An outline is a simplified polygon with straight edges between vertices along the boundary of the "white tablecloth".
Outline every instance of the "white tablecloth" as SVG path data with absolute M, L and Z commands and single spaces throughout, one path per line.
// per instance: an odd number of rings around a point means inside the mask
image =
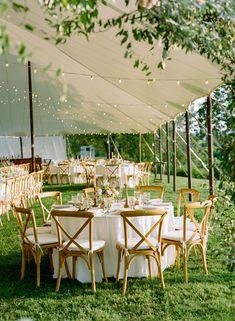
M 123 223 L 121 218 L 117 211 L 104 215 L 104 211 L 100 210 L 94 209 L 94 213 L 96 213 L 93 223 L 93 236 L 94 240 L 102 239 L 106 241 L 104 252 L 106 273 L 108 277 L 115 277 L 117 266 L 117 255 L 116 244 L 118 240 L 124 236 L 123 231 Z M 144 257 L 139 257 L 134 260 L 129 271 L 128 276 L 133 277 L 140 277 L 148 275 L 147 262 Z M 76 277 L 80 282 L 91 282 L 90 272 L 87 267 L 86 263 L 81 259 L 77 258 Z M 168 212 L 164 220 L 162 233 L 166 233 L 174 229 L 174 222 L 173 207 L 169 205 L 166 206 Z M 133 218 L 134 221 L 143 232 L 146 232 L 152 225 L 154 218 L 150 217 Z M 170 247 L 165 253 L 164 257 L 162 257 L 162 270 L 174 263 L 174 247 Z M 79 219 L 70 218 L 63 221 L 63 223 L 70 233 L 75 233 L 79 225 Z M 102 273 L 101 266 L 96 255 L 95 256 L 95 275 L 97 283 L 102 281 Z M 54 278 L 56 278 L 58 273 L 58 250 L 53 250 L 54 272 Z M 156 264 L 154 260 L 152 260 L 152 274 L 157 276 Z M 72 266 L 72 259 L 68 258 L 67 260 L 70 270 Z M 55 223 L 52 221 L 52 233 L 55 233 Z M 123 263 L 122 265 L 120 277 L 121 279 L 123 276 Z M 66 273 L 64 272 L 62 277 L 66 277 Z M 131 236 L 136 237 L 136 234 Z M 162 206 L 164 206 L 163 202 Z M 85 235 L 86 239 L 87 235 Z

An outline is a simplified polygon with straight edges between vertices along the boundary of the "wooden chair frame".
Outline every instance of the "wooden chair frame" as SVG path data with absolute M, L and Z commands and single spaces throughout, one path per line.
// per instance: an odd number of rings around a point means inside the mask
M 164 195 L 166 189 L 165 186 L 161 186 L 149 185 L 143 185 L 145 186 L 141 186 L 140 185 L 139 190 L 142 195 L 145 191 L 158 191 L 160 194 L 160 199 L 164 200 L 163 199 Z
M 57 203 L 61 205 L 62 203 L 62 193 L 58 191 L 52 191 L 50 192 L 44 192 L 36 194 L 35 198 L 39 203 L 40 206 L 43 219 L 43 224 L 44 226 L 51 225 L 50 221 L 51 219 L 51 211 L 45 205 L 42 200 L 45 198 L 54 198 L 56 202 Z
M 22 241 L 22 258 L 21 271 L 21 275 L 20 279 L 22 280 L 25 276 L 25 272 L 26 258 L 32 255 L 34 259 L 36 266 L 36 286 L 40 288 L 40 268 L 41 258 L 43 255 L 43 251 L 45 248 L 48 252 L 50 262 L 50 266 L 52 271 L 54 270 L 53 266 L 52 253 L 53 248 L 58 248 L 58 242 L 46 244 L 39 244 L 38 237 L 36 221 L 34 213 L 32 209 L 28 209 L 20 207 L 14 207 L 14 213 L 18 223 L 21 237 Z M 29 235 L 26 231 L 29 229 L 33 230 L 33 233 L 35 242 L 33 242 L 29 239 Z M 32 224 L 32 228 L 29 227 L 30 221 Z M 22 216 L 25 216 L 25 222 L 22 218 Z
M 84 211 L 66 211 L 52 210 L 51 214 L 56 224 L 57 233 L 59 242 L 59 267 L 56 287 L 55 291 L 58 292 L 60 288 L 62 273 L 62 269 L 65 263 L 66 273 L 70 279 L 75 279 L 75 267 L 77 258 L 79 257 L 85 261 L 91 273 L 92 286 L 92 290 L 95 294 L 96 290 L 94 267 L 94 253 L 96 253 L 101 264 L 104 278 L 107 283 L 107 276 L 106 278 L 104 259 L 103 247 L 93 251 L 93 220 L 94 214 L 90 212 Z M 76 232 L 71 234 L 67 230 L 60 221 L 61 218 L 77 218 L 79 219 L 84 218 L 85 222 L 80 226 Z M 82 231 L 88 227 L 89 234 L 88 238 L 89 244 L 89 251 L 80 245 L 77 239 L 82 232 Z M 73 265 L 72 278 L 69 271 L 66 267 L 66 258 L 70 257 L 70 255 L 73 259 Z M 77 249 L 75 250 L 70 250 L 69 248 L 71 245 L 75 245 Z M 68 241 L 66 245 L 64 245 L 64 239 L 65 237 Z
M 177 209 L 177 216 L 180 216 L 181 200 L 185 203 L 184 204 L 189 202 L 190 201 L 185 198 L 189 195 L 193 196 L 192 197 L 192 202 L 198 202 L 200 198 L 200 191 L 197 190 L 192 188 L 183 188 L 178 190 L 178 194 Z
M 168 246 L 172 245 L 176 246 L 177 251 L 175 252 L 180 253 L 182 249 L 182 251 L 184 266 L 184 279 L 185 283 L 188 283 L 188 274 L 187 263 L 190 251 L 190 250 L 196 246 L 199 250 L 202 257 L 203 267 L 205 274 L 208 274 L 207 266 L 206 261 L 206 253 L 207 231 L 207 224 L 210 211 L 212 205 L 212 201 L 208 200 L 200 204 L 199 202 L 187 203 L 184 206 L 183 228 L 182 233 L 183 237 L 181 241 L 171 239 L 163 238 L 162 241 L 162 253 L 164 253 Z M 191 221 L 195 226 L 195 230 L 192 234 L 188 241 L 186 237 L 187 229 L 187 217 L 189 217 Z M 203 210 L 203 216 L 201 221 L 199 224 L 197 221 L 194 214 L 195 209 Z M 194 239 L 196 235 L 199 235 L 200 238 Z
M 89 163 L 83 163 L 83 166 L 85 174 L 86 182 L 86 186 L 87 188 L 90 187 L 91 183 L 92 179 L 94 184 L 94 182 L 96 169 L 95 167 L 95 164 Z
M 120 272 L 121 262 L 124 255 L 125 255 L 124 266 L 124 276 L 123 283 L 122 294 L 125 295 L 127 286 L 128 271 L 132 263 L 136 257 L 140 256 L 144 256 L 147 258 L 148 262 L 149 277 L 151 277 L 151 272 L 150 257 L 153 257 L 157 265 L 158 269 L 158 275 L 159 275 L 162 288 L 165 288 L 164 280 L 161 265 L 161 243 L 162 227 L 163 221 L 167 213 L 167 210 L 151 210 L 147 211 L 142 210 L 138 210 L 134 211 L 130 211 L 120 212 L 123 219 L 124 233 L 124 237 L 125 249 L 117 244 L 118 256 L 118 261 L 116 277 L 116 281 L 118 281 L 120 276 Z M 151 227 L 148 231 L 143 234 L 130 220 L 131 218 L 138 217 L 149 217 L 151 216 L 156 216 L 157 220 Z M 128 227 L 135 231 L 135 232 L 140 238 L 132 247 L 128 247 Z M 152 232 L 154 232 L 158 227 L 158 240 L 157 238 L 158 246 L 154 245 L 148 238 Z M 139 249 L 139 246 L 145 243 L 148 247 L 145 249 Z

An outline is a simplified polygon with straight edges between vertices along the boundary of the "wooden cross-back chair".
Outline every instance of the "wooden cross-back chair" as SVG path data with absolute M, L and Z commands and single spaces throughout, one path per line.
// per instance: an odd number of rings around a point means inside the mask
M 97 255 L 102 266 L 103 276 L 106 282 L 107 278 L 105 273 L 104 254 L 103 252 L 105 244 L 105 241 L 101 240 L 93 240 L 93 220 L 94 214 L 90 212 L 84 211 L 66 211 L 52 210 L 51 215 L 55 222 L 56 226 L 59 243 L 59 267 L 56 288 L 55 292 L 58 292 L 60 287 L 62 272 L 63 267 L 66 262 L 66 258 L 71 257 L 73 258 L 72 277 L 68 269 L 66 269 L 69 279 L 75 279 L 75 271 L 77 258 L 79 257 L 85 261 L 91 273 L 92 289 L 93 292 L 96 292 L 95 276 L 94 267 L 94 254 L 98 254 Z M 63 219 L 69 219 L 67 218 L 78 219 L 84 219 L 78 226 L 75 233 L 70 233 L 63 223 Z M 87 239 L 84 239 L 84 237 L 79 238 L 82 233 L 84 233 L 85 229 L 88 230 Z
M 71 185 L 71 175 L 69 167 L 71 165 L 63 163 L 65 164 L 60 164 L 58 165 L 59 171 L 59 173 L 60 183 L 63 184 L 63 178 L 66 178 L 69 184 Z
M 141 210 L 134 211 L 130 211 L 120 212 L 123 219 L 124 233 L 124 239 L 120 240 L 117 244 L 118 256 L 118 264 L 117 268 L 116 281 L 119 281 L 121 262 L 124 255 L 124 275 L 122 293 L 124 295 L 126 294 L 128 271 L 134 259 L 139 256 L 144 256 L 147 258 L 148 262 L 149 277 L 151 277 L 151 265 L 150 258 L 152 257 L 155 261 L 157 265 L 158 271 L 160 278 L 161 286 L 165 288 L 163 274 L 161 264 L 161 249 L 162 227 L 163 221 L 167 213 L 167 210 L 151 210 L 147 211 Z M 143 217 L 153 217 L 152 225 L 145 233 L 141 232 L 141 231 L 133 221 L 134 218 L 140 218 Z M 131 232 L 134 232 L 134 235 L 139 235 L 136 237 L 130 237 L 127 235 Z M 156 234 L 153 238 L 152 233 Z
M 35 198 L 38 200 L 41 210 L 43 221 L 43 225 L 46 226 L 51 225 L 51 206 L 55 204 L 62 204 L 62 193 L 58 191 L 52 191 L 50 192 L 44 192 L 36 194 Z M 49 203 L 50 201 L 50 205 L 49 205 L 45 203 Z
M 106 164 L 105 167 L 105 177 L 107 181 L 111 183 L 114 182 L 116 182 L 120 187 L 120 181 L 121 177 L 120 170 L 120 164 Z
M 193 202 L 198 202 L 200 198 L 200 191 L 197 190 L 192 188 L 182 188 L 178 190 L 178 194 L 177 209 L 177 216 L 180 216 L 181 201 L 184 204 L 189 202 L 189 195 L 191 195 L 192 201 Z
M 208 200 L 202 203 L 198 202 L 187 203 L 184 205 L 183 230 L 175 230 L 168 233 L 162 236 L 162 250 L 163 254 L 169 245 L 174 245 L 178 251 L 176 253 L 182 252 L 183 257 L 184 271 L 184 280 L 186 284 L 188 281 L 188 274 L 187 263 L 190 251 L 192 248 L 197 247 L 202 255 L 203 268 L 205 273 L 208 274 L 207 266 L 206 261 L 206 251 L 208 232 L 207 224 L 210 211 L 212 204 L 212 200 Z M 189 230 L 187 227 L 187 221 L 188 217 L 190 220 L 192 225 L 194 225 L 194 229 L 192 228 Z M 201 218 L 200 219 L 199 214 L 201 214 Z
M 94 187 L 90 187 L 88 188 L 84 188 L 82 191 L 85 197 L 89 197 L 90 196 L 94 197 L 95 189 Z
M 20 207 L 14 207 L 14 213 L 18 223 L 22 242 L 22 252 L 21 275 L 21 281 L 25 275 L 25 271 L 26 259 L 32 255 L 34 259 L 36 266 L 36 286 L 39 287 L 40 285 L 40 268 L 41 258 L 43 255 L 43 251 L 45 248 L 48 252 L 50 263 L 51 270 L 53 271 L 52 250 L 58 247 L 58 240 L 57 236 L 37 227 L 34 213 L 32 209 L 28 209 Z
M 164 194 L 166 189 L 165 186 L 161 186 L 149 185 L 143 185 L 145 186 L 140 186 L 139 188 L 140 194 L 142 194 L 147 191 L 150 191 L 159 192 L 159 198 L 163 200 Z
M 136 164 L 138 169 L 139 183 L 141 185 L 145 185 L 145 179 L 144 175 L 145 171 L 145 162 L 140 162 Z
M 85 172 L 86 183 L 86 187 L 90 187 L 92 180 L 94 185 L 95 184 L 94 179 L 95 181 L 95 176 L 96 168 L 94 163 L 83 163 L 84 172 Z

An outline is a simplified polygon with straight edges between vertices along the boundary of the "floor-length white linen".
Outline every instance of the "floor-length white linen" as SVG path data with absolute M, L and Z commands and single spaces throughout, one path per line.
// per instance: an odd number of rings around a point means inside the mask
M 117 211 L 104 216 L 104 212 L 101 210 L 94 210 L 95 214 L 93 226 L 93 239 L 103 239 L 106 243 L 104 250 L 106 273 L 108 277 L 115 277 L 117 265 L 117 255 L 116 244 L 119 239 L 124 237 L 123 228 L 123 224 L 121 216 L 119 215 Z M 145 257 L 137 257 L 129 271 L 128 276 L 133 277 L 140 277 L 148 275 L 147 263 Z M 78 258 L 76 268 L 76 278 L 81 282 L 91 282 L 90 272 L 87 267 L 86 263 L 82 260 Z M 174 224 L 173 207 L 168 205 L 167 208 L 167 214 L 164 221 L 162 233 L 166 233 L 174 229 Z M 139 228 L 139 229 L 145 232 L 153 225 L 154 218 L 150 217 L 140 217 L 132 219 Z M 174 248 L 170 247 L 166 252 L 162 260 L 162 270 L 174 263 Z M 73 218 L 65 219 L 63 217 L 63 223 L 68 230 L 72 233 L 75 233 L 82 221 L 78 224 L 78 220 Z M 100 262 L 99 264 L 98 259 L 95 255 L 95 275 L 97 283 L 102 281 L 102 272 Z M 58 250 L 53 250 L 54 272 L 54 278 L 56 278 L 58 273 Z M 157 276 L 157 271 L 155 261 L 152 259 L 152 274 Z M 72 259 L 68 258 L 67 260 L 70 270 L 72 266 Z M 55 233 L 55 223 L 52 221 L 52 232 Z M 123 263 L 121 268 L 120 278 L 123 278 Z M 87 238 L 87 234 L 85 232 L 81 237 Z M 133 231 L 129 236 L 136 237 Z M 63 277 L 66 277 L 65 271 L 63 271 Z

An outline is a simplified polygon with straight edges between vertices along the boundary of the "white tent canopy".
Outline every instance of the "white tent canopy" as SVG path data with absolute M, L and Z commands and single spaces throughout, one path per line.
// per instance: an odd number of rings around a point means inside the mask
M 50 35 L 53 31 L 45 23 L 42 11 L 36 1 L 28 1 L 27 5 L 30 9 L 24 16 L 23 25 L 20 13 L 10 12 L 10 18 L 0 22 L 7 24 L 10 35 L 11 41 L 16 42 L 20 39 L 26 43 L 28 50 L 32 51 L 33 81 L 33 97 L 35 132 L 36 136 L 84 133 L 142 133 L 154 131 L 163 123 L 174 118 L 178 114 L 185 111 L 190 103 L 197 98 L 206 95 L 221 83 L 219 66 L 210 62 L 206 58 L 196 54 L 186 54 L 178 50 L 173 50 L 171 54 L 172 60 L 168 62 L 165 71 L 155 70 L 150 77 L 157 80 L 149 83 L 141 70 L 133 69 L 133 61 L 123 58 L 124 48 L 120 46 L 120 41 L 115 37 L 116 31 L 111 29 L 106 32 L 98 32 L 92 35 L 89 42 L 83 37 L 72 37 L 66 44 L 57 46 L 44 40 L 42 30 L 47 31 Z M 0 56 L 0 107 L 1 111 L 0 126 L 0 135 L 11 135 L 20 136 L 29 135 L 29 120 L 27 66 L 19 63 L 12 48 L 11 54 Z M 125 9 L 118 2 L 114 5 L 102 8 L 102 16 L 109 17 L 117 16 L 117 9 Z M 161 47 L 155 55 L 147 57 L 148 63 L 153 66 L 156 62 L 160 61 Z M 134 48 L 136 55 L 145 55 L 147 51 L 146 45 L 141 43 Z M 31 33 L 22 26 L 27 23 L 36 26 L 36 31 Z M 55 71 L 57 67 L 61 67 L 64 75 L 56 78 Z M 66 97 L 63 97 L 63 87 L 65 83 L 68 89 Z M 49 63 L 53 64 L 46 73 L 43 68 Z

